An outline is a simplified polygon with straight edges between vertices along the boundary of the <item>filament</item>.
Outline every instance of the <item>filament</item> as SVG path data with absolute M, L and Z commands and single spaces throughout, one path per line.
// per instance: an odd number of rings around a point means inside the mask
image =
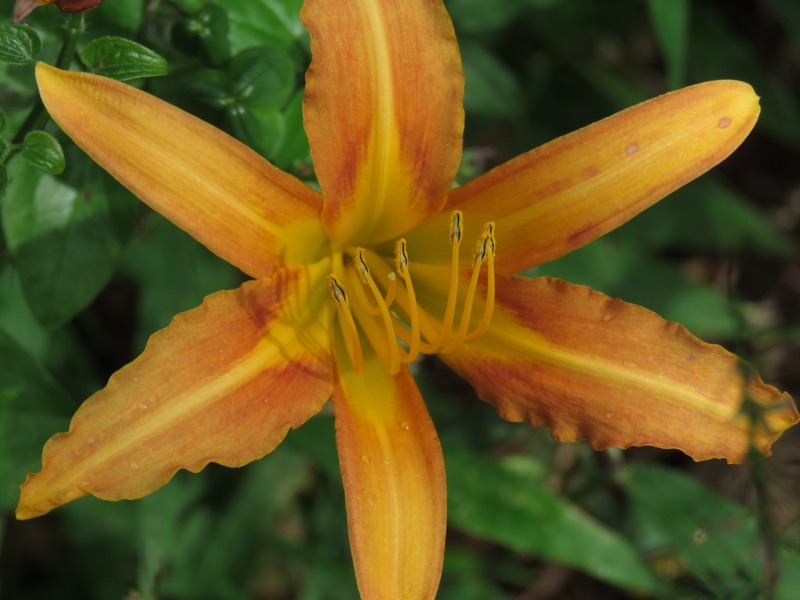
M 415 289 L 408 245 L 405 239 L 397 240 L 394 249 L 394 270 L 376 280 L 368 263 L 365 248 L 356 248 L 352 253 L 352 264 L 348 267 L 343 264 L 340 253 L 334 254 L 334 272 L 327 279 L 330 291 L 337 305 L 338 319 L 350 361 L 358 372 L 363 372 L 364 361 L 359 328 L 391 375 L 397 373 L 403 365 L 415 361 L 419 355 L 453 351 L 465 343 L 476 340 L 487 331 L 495 306 L 496 287 L 494 262 L 496 250 L 495 227 L 493 221 L 485 224 L 474 249 L 471 275 L 464 294 L 457 329 L 455 325 L 460 289 L 465 289 L 460 280 L 460 247 L 463 234 L 463 214 L 456 210 L 451 215 L 449 227 L 449 240 L 451 247 L 451 260 L 447 296 L 441 322 L 422 309 Z M 485 264 L 485 299 L 481 316 L 474 328 L 470 331 L 479 284 Z M 341 277 L 345 277 L 349 287 L 355 288 L 353 303 L 347 295 Z M 401 282 L 406 294 L 398 295 L 397 288 Z M 382 270 L 386 266 L 379 257 Z

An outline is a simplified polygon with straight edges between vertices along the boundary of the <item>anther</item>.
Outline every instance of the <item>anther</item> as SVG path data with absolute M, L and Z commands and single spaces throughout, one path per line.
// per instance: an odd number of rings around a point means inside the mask
M 495 225 L 492 221 L 484 225 L 483 237 L 485 241 L 482 245 L 483 255 L 482 261 L 487 262 L 487 296 L 483 314 L 475 330 L 465 337 L 464 342 L 472 341 L 483 335 L 488 327 L 492 317 L 495 299 L 495 284 L 494 261 L 496 248 L 495 244 L 494 229 Z
M 358 332 L 351 312 L 349 306 L 347 296 L 341 284 L 334 274 L 330 274 L 326 279 L 331 294 L 336 302 L 339 316 L 339 321 L 347 352 L 352 364 L 358 373 L 363 373 L 364 369 L 363 355 Z
M 456 210 L 451 213 L 450 220 L 450 229 L 451 259 L 450 280 L 448 290 L 448 296 L 441 329 L 436 340 L 432 342 L 432 351 L 437 352 L 447 343 L 447 339 L 451 332 L 455 315 L 458 291 L 458 287 L 460 252 L 460 244 L 462 237 L 462 227 L 463 215 L 460 210 Z
M 462 212 L 458 210 L 454 210 L 451 214 L 450 221 L 450 243 L 454 244 L 460 243 L 462 236 L 462 222 L 463 216 Z
M 394 249 L 396 271 L 399 276 L 406 281 L 409 270 L 409 260 L 407 252 L 407 244 L 405 239 L 399 239 L 395 245 L 395 251 Z
M 367 260 L 369 252 L 357 247 L 352 254 L 352 269 L 344 267 L 341 253 L 334 254 L 334 271 L 343 274 L 353 296 L 349 298 L 341 281 L 332 273 L 326 281 L 337 306 L 339 323 L 350 359 L 358 372 L 363 372 L 364 366 L 361 338 L 368 340 L 378 357 L 390 373 L 396 374 L 403 363 L 413 362 L 422 353 L 428 354 L 453 351 L 464 343 L 474 340 L 484 334 L 490 322 L 495 302 L 495 283 L 494 262 L 496 250 L 495 226 L 493 222 L 486 223 L 476 243 L 472 258 L 472 274 L 465 287 L 460 280 L 460 246 L 463 235 L 463 214 L 459 211 L 453 211 L 450 217 L 449 236 L 451 251 L 449 286 L 443 319 L 439 322 L 420 308 L 417 300 L 408 246 L 405 239 L 397 240 L 394 249 L 394 273 L 381 262 L 377 272 L 386 277 L 379 289 Z M 469 332 L 479 281 L 485 281 L 486 298 L 482 316 L 473 330 Z M 459 290 L 466 287 L 457 328 L 454 322 L 459 303 Z M 405 294 L 397 298 L 398 279 L 404 283 Z M 487 271 L 484 280 L 480 275 L 485 263 Z M 396 300 L 400 306 L 392 308 Z M 351 312 L 351 305 L 357 309 Z
M 484 225 L 483 231 L 476 245 L 474 256 L 474 264 L 478 265 L 484 262 L 490 254 L 494 255 L 495 250 L 494 229 L 494 222 L 490 222 Z
M 495 252 L 494 223 L 490 221 L 484 225 L 483 231 L 476 245 L 474 256 L 472 275 L 470 279 L 459 326 L 455 337 L 445 347 L 442 352 L 450 352 L 468 340 L 475 339 L 484 333 L 488 325 L 493 311 L 495 291 L 494 272 L 494 256 Z M 487 299 L 482 317 L 474 331 L 468 335 L 467 330 L 471 319 L 476 290 L 481 267 L 484 262 L 487 262 Z
M 414 361 L 420 353 L 421 347 L 421 340 L 419 316 L 419 311 L 417 303 L 416 296 L 409 269 L 409 261 L 407 247 L 407 243 L 405 239 L 399 239 L 395 246 L 395 260 L 397 273 L 404 280 L 406 288 L 408 300 L 408 315 L 411 332 L 411 336 L 406 342 L 408 346 L 408 352 L 403 354 L 402 361 L 406 363 L 410 363 Z
M 364 250 L 360 248 L 353 253 L 353 261 L 356 268 L 356 271 L 362 283 L 367 284 L 367 278 L 370 277 L 370 270 L 364 258 Z

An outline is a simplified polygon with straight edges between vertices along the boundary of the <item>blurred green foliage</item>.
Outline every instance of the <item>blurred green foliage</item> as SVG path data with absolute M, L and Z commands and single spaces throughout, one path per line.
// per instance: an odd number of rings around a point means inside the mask
M 313 184 L 313 168 L 302 124 L 303 74 L 310 60 L 308 38 L 298 18 L 302 0 L 163 0 L 114 0 L 85 15 L 65 16 L 51 6 L 34 11 L 25 25 L 0 24 L 0 489 L 0 506 L 7 516 L 1 537 L 0 592 L 5 598 L 346 599 L 356 596 L 330 415 L 323 414 L 297 431 L 270 457 L 233 472 L 213 465 L 197 476 L 180 473 L 167 487 L 137 502 L 108 503 L 85 498 L 34 522 L 13 521 L 18 483 L 38 467 L 43 441 L 65 427 L 77 404 L 142 349 L 148 336 L 213 291 L 238 286 L 243 276 L 158 215 L 149 213 L 48 123 L 32 83 L 34 60 L 125 78 L 223 128 L 284 169 Z M 556 275 L 649 307 L 700 335 L 736 346 L 771 377 L 797 392 L 798 374 L 786 365 L 800 357 L 797 269 L 798 205 L 800 10 L 794 0 L 745 5 L 681 0 L 447 0 L 465 64 L 467 125 L 462 181 L 538 144 L 656 94 L 696 81 L 727 77 L 748 80 L 762 97 L 763 114 L 755 134 L 731 161 L 606 237 L 563 259 L 532 269 L 530 275 Z M 594 453 L 581 444 L 558 446 L 543 432 L 503 422 L 433 360 L 415 366 L 443 442 L 448 470 L 450 528 L 441 599 L 599 598 L 794 598 L 800 582 L 800 530 L 797 480 L 784 472 L 798 457 L 797 440 L 786 440 L 775 459 L 740 468 L 715 466 L 703 472 L 672 452 L 640 451 Z M 719 477 L 738 482 L 738 502 L 723 496 Z

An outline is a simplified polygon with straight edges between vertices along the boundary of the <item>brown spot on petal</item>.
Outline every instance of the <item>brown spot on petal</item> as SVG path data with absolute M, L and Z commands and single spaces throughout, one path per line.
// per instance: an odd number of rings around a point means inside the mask
M 584 169 L 583 173 L 584 175 L 587 179 L 595 176 L 599 174 L 600 173 L 600 169 L 596 166 L 589 166 Z
M 731 118 L 726 116 L 719 119 L 717 126 L 718 128 L 723 129 L 727 128 L 731 123 L 732 122 Z

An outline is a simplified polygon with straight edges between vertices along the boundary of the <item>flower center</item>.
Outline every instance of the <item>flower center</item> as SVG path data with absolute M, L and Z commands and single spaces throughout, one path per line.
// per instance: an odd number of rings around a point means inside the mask
M 451 261 L 446 303 L 440 321 L 420 308 L 412 279 L 411 268 L 406 239 L 398 239 L 394 249 L 394 271 L 376 254 L 359 246 L 351 253 L 352 263 L 347 269 L 340 253 L 334 255 L 334 272 L 327 277 L 328 287 L 337 306 L 338 319 L 349 358 L 357 372 L 363 372 L 364 366 L 362 339 L 366 339 L 391 374 L 397 373 L 403 364 L 412 363 L 419 355 L 451 352 L 463 344 L 475 340 L 485 332 L 491 320 L 495 296 L 494 258 L 495 254 L 494 222 L 487 223 L 477 241 L 473 255 L 472 272 L 460 305 L 460 317 L 456 319 L 460 291 L 465 287 L 460 280 L 459 262 L 463 214 L 455 210 L 451 215 L 449 231 Z M 486 297 L 481 317 L 470 330 L 480 274 L 486 264 Z M 367 263 L 374 259 L 375 275 Z

